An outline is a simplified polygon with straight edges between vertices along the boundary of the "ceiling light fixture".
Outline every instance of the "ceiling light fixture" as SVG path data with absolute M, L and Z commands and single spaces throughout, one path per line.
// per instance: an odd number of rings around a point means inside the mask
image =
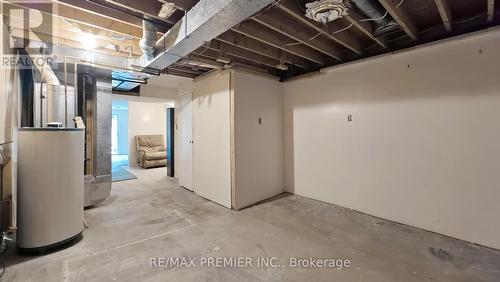
M 83 33 L 80 38 L 80 41 L 86 49 L 95 49 L 97 45 L 96 35 L 95 37 L 93 34 L 87 33 Z
M 324 23 L 330 22 L 348 15 L 349 7 L 343 2 L 347 2 L 344 0 L 320 0 L 318 1 L 312 2 L 305 5 L 307 9 L 306 12 L 306 17 L 307 17 L 316 21 Z

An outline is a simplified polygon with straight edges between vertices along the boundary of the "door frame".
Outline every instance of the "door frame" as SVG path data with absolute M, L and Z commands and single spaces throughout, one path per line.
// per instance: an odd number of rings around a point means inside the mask
M 183 163 L 182 165 L 183 159 L 183 152 L 185 144 L 183 144 L 183 132 L 182 134 L 184 124 L 183 120 L 182 105 L 182 97 L 187 95 L 191 95 L 191 142 L 193 137 L 193 106 L 192 106 L 194 91 L 187 91 L 179 95 L 179 122 L 180 126 L 179 135 L 179 165 L 178 169 L 179 173 L 179 185 L 191 191 L 194 191 L 193 182 L 193 143 L 191 143 L 191 182 L 191 187 L 187 187 L 183 185 Z

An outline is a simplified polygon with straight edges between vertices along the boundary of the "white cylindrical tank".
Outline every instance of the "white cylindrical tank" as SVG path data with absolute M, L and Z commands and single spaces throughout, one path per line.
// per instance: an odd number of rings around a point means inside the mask
M 20 128 L 18 134 L 18 219 L 17 246 L 22 249 L 33 250 L 49 248 L 59 245 L 75 238 L 80 235 L 83 229 L 83 202 L 84 180 L 84 129 L 52 128 Z

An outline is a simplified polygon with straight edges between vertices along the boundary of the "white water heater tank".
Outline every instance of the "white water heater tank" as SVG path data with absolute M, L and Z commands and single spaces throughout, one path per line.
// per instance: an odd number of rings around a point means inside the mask
M 20 249 L 29 250 L 39 250 L 52 248 L 76 238 L 83 232 L 84 153 L 84 130 L 73 128 L 20 128 L 18 134 L 18 221 L 17 244 Z

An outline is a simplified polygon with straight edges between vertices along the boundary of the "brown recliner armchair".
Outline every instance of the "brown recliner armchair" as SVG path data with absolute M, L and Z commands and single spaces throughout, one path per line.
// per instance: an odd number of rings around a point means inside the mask
M 163 135 L 137 135 L 136 138 L 136 146 L 138 163 L 142 168 L 161 167 L 167 165 L 167 153 L 165 148 Z

